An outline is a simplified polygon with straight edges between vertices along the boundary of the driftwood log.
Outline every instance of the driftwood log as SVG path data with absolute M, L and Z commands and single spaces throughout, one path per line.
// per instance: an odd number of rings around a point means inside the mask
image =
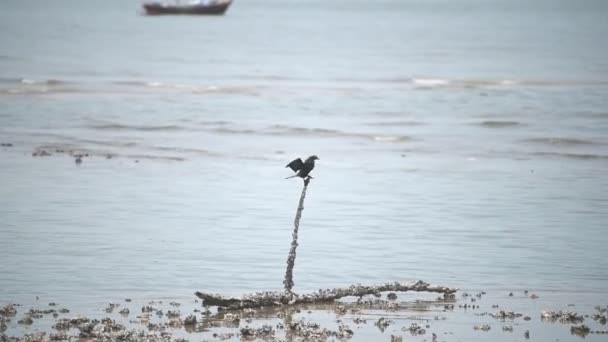
M 203 300 L 203 305 L 208 306 L 220 306 L 230 310 L 236 310 L 248 308 L 255 308 L 297 304 L 314 304 L 332 302 L 339 299 L 352 296 L 357 297 L 362 297 L 366 295 L 378 295 L 382 292 L 405 292 L 409 291 L 442 293 L 446 299 L 459 289 L 429 284 L 420 280 L 414 283 L 407 283 L 395 282 L 369 286 L 359 285 L 352 285 L 348 288 L 322 289 L 312 293 L 299 295 L 291 292 L 281 291 L 274 291 L 259 292 L 238 297 L 228 297 L 217 294 L 211 294 L 199 292 L 194 293 L 197 297 Z

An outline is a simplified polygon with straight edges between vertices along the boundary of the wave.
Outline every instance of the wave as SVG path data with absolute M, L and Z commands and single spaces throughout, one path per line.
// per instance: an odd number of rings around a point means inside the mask
M 450 81 L 445 79 L 413 79 L 412 82 L 415 86 L 424 87 L 435 87 L 446 86 L 450 84 Z
M 412 140 L 409 136 L 365 133 L 349 132 L 334 129 L 320 128 L 313 128 L 278 125 L 274 125 L 269 127 L 261 129 L 242 129 L 226 127 L 219 127 L 212 130 L 217 133 L 228 134 L 256 135 L 267 136 L 311 137 L 326 138 L 354 138 L 365 139 L 378 142 L 404 142 Z
M 493 79 L 482 80 L 476 79 L 420 78 L 353 79 L 315 80 L 277 77 L 251 78 L 243 77 L 231 84 L 209 84 L 173 82 L 162 80 L 118 80 L 105 82 L 94 79 L 77 81 L 58 79 L 45 79 L 17 78 L 0 78 L 0 94 L 10 95 L 15 94 L 84 93 L 97 93 L 145 94 L 156 93 L 199 94 L 203 95 L 216 94 L 254 96 L 259 96 L 264 93 L 270 93 L 296 90 L 305 92 L 314 91 L 327 91 L 344 90 L 350 93 L 358 91 L 367 91 L 370 86 L 391 89 L 396 88 L 400 89 L 422 90 L 451 88 L 472 89 L 508 89 L 516 87 L 577 86 L 589 86 L 608 85 L 608 81 L 574 81 Z
M 494 128 L 503 128 L 516 126 L 520 125 L 520 123 L 516 121 L 483 121 L 478 124 L 483 127 Z
M 547 145 L 560 146 L 570 146 L 591 145 L 595 145 L 600 144 L 597 142 L 576 138 L 552 137 L 541 137 L 537 138 L 532 138 L 524 140 L 524 142 L 528 142 Z
M 551 152 L 547 152 L 542 151 L 538 152 L 534 152 L 530 154 L 537 156 L 557 157 L 573 159 L 586 160 L 597 160 L 599 159 L 604 160 L 608 160 L 608 155 L 589 154 L 573 153 Z
M 181 126 L 175 125 L 160 125 L 156 126 L 148 125 L 131 125 L 115 123 L 105 123 L 101 124 L 93 124 L 86 126 L 89 128 L 98 130 L 127 131 L 176 131 L 185 130 L 185 128 Z
M 425 123 L 424 122 L 416 121 L 384 121 L 380 122 L 373 122 L 366 124 L 370 126 L 389 127 L 403 127 L 416 126 L 425 125 Z

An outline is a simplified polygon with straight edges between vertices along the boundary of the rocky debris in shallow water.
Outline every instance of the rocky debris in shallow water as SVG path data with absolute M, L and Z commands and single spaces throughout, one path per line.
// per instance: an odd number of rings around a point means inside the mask
M 583 315 L 579 315 L 575 312 L 565 311 L 543 311 L 541 314 L 541 320 L 544 320 L 553 322 L 558 321 L 565 324 L 570 323 L 580 323 L 584 321 Z
M 392 322 L 391 320 L 385 319 L 384 317 L 380 317 L 374 324 L 376 326 L 383 332 Z
M 572 326 L 571 329 L 571 334 L 579 336 L 584 337 L 590 333 L 590 328 L 585 325 L 581 325 L 579 326 Z
M 142 306 L 142 310 L 141 308 L 142 313 L 147 313 L 152 312 L 157 310 L 153 307 L 149 305 L 145 305 L 147 306 Z
M 13 144 L 11 143 L 0 143 L 0 146 L 5 147 L 13 147 Z
M 182 306 L 181 305 L 181 304 L 177 302 L 170 302 L 169 305 L 176 307 Z
M 404 327 L 403 326 L 402 331 L 408 331 L 414 336 L 420 335 L 424 335 L 426 332 L 426 330 L 421 326 L 416 323 L 412 323 L 408 328 Z
M 180 314 L 179 310 L 168 310 L 167 313 L 167 317 L 170 318 L 179 318 L 181 316 L 181 312 Z
M 128 315 L 130 313 L 129 309 L 125 307 L 126 308 L 124 308 L 118 312 L 122 315 Z
M 240 317 L 238 314 L 226 313 L 224 316 L 224 321 L 227 322 L 235 322 L 235 323 L 240 321 Z
M 603 325 L 605 325 L 607 322 L 607 317 L 606 315 L 607 309 L 599 306 L 595 306 L 595 308 L 598 312 L 592 315 L 593 320 L 594 320 Z
M 508 332 L 513 332 L 513 326 L 503 326 L 502 329 L 503 331 Z
M 0 333 L 1 333 L 7 330 L 7 328 L 8 328 L 3 319 L 0 319 Z
M 43 157 L 49 156 L 53 155 L 49 152 L 45 150 L 37 150 L 32 153 L 32 156 L 37 157 Z
M 490 325 L 486 324 L 482 324 L 484 325 L 477 325 L 473 327 L 474 330 L 489 331 L 491 329 Z
M 512 320 L 513 320 L 522 316 L 524 315 L 520 313 L 516 313 L 512 311 L 507 312 L 503 310 L 500 310 L 498 313 L 494 314 L 490 314 L 490 316 L 496 319 L 503 320 L 503 321 L 507 319 Z
M 130 302 L 133 301 L 129 298 L 126 298 L 125 300 L 126 302 Z
M 526 321 L 530 321 L 531 319 L 531 317 L 529 316 L 525 316 L 522 318 Z
M 60 309 L 59 308 L 58 312 L 63 314 L 71 312 L 69 311 L 71 310 L 64 308 Z
M 233 333 L 225 333 L 219 334 L 215 333 L 212 335 L 214 339 L 215 338 L 216 338 L 222 341 L 224 340 L 228 340 L 234 338 L 235 334 Z
M 240 329 L 241 337 L 248 339 L 256 339 L 260 338 L 263 339 L 274 338 L 275 332 L 272 326 L 266 324 L 261 327 L 257 329 L 251 328 L 248 326 Z
M 341 305 L 340 305 L 336 307 L 335 311 L 338 315 L 342 315 L 346 314 L 347 311 L 345 307 Z
M 352 321 L 356 324 L 367 324 L 367 320 L 366 319 L 362 319 L 362 318 L 357 317 Z
M 37 332 L 39 333 L 30 334 L 26 334 L 21 338 L 11 338 L 7 341 L 13 341 L 32 342 L 41 342 L 49 340 L 46 337 L 46 332 Z M 0 336 L 1 340 L 2 336 Z
M 526 330 L 524 334 L 525 339 L 529 339 L 530 337 L 530 335 L 529 330 Z
M 8 317 L 12 317 L 16 315 L 17 314 L 16 305 L 14 304 L 8 304 L 1 308 L 0 309 L 0 316 Z
M 341 340 L 346 339 L 350 339 L 354 334 L 354 333 L 350 327 L 344 324 L 340 324 L 338 327 L 338 332 L 336 337 L 340 338 Z
M 29 316 L 25 316 L 25 317 L 17 321 L 18 324 L 29 325 L 33 324 L 33 319 Z
M 290 323 L 288 327 L 290 332 L 296 336 L 302 338 L 303 340 L 316 341 L 324 341 L 331 337 L 343 339 L 348 339 L 352 337 L 353 331 L 345 325 L 341 324 L 338 331 L 333 331 L 326 328 L 321 328 L 319 324 L 315 323 L 308 323 L 303 320 L 299 321 Z
M 397 299 L 398 298 L 396 293 L 392 292 L 391 292 L 387 294 L 387 299 L 393 301 Z
M 249 317 L 253 317 L 255 315 L 256 311 L 252 309 L 251 309 L 248 308 L 243 310 L 243 316 Z
M 175 319 L 170 319 L 168 323 L 167 322 L 167 326 L 174 328 L 177 328 L 182 327 L 183 323 L 179 318 L 173 318 Z
M 392 335 L 391 336 L 391 342 L 401 342 L 403 341 L 403 337 L 402 336 Z
M 539 296 L 535 294 L 531 294 L 530 297 L 532 299 L 538 299 L 539 297 Z
M 197 319 L 195 315 L 191 314 L 184 319 L 183 324 L 186 325 L 195 325 L 197 323 Z
M 60 332 L 56 334 L 49 334 L 49 340 L 52 341 L 67 341 L 72 339 L 72 337 L 64 332 Z

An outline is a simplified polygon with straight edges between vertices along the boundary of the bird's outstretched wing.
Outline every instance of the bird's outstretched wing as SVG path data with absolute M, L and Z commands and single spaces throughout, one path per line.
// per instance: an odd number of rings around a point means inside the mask
M 299 158 L 296 159 L 292 161 L 288 164 L 285 166 L 290 168 L 295 172 L 296 172 L 302 168 L 304 164 L 302 160 Z

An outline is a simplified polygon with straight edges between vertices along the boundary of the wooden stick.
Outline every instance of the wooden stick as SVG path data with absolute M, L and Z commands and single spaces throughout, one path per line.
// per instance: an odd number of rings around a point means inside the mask
M 299 203 L 294 221 L 294 229 L 292 235 L 292 241 L 290 250 L 288 255 L 287 262 L 287 266 L 285 276 L 285 278 L 283 282 L 286 293 L 292 293 L 292 289 L 294 285 L 293 278 L 293 270 L 295 262 L 296 254 L 296 249 L 298 245 L 297 238 L 298 240 L 298 233 L 300 221 L 304 207 L 304 200 L 306 195 L 307 187 L 310 181 L 310 177 L 304 178 L 304 184 L 300 198 Z

